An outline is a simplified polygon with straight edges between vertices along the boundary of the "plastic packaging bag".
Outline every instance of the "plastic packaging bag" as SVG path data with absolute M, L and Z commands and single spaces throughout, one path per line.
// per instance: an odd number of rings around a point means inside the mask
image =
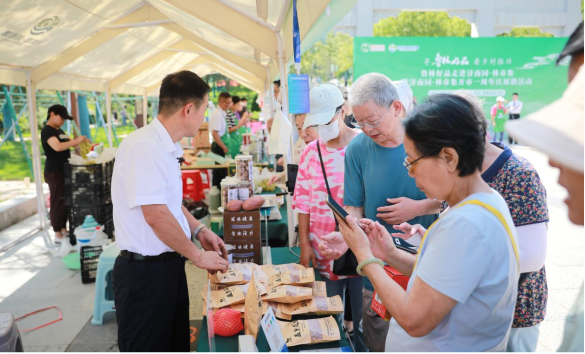
M 270 134 L 270 138 L 268 144 L 268 153 L 272 155 L 279 154 L 286 155 L 290 157 L 290 153 L 292 134 L 292 127 L 291 123 L 283 113 L 280 109 L 277 109 L 275 115 Z

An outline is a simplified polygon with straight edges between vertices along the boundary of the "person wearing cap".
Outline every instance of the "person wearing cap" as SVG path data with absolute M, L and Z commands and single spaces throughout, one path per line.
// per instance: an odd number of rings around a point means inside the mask
M 213 273 L 217 271 L 226 272 L 229 265 L 225 245 L 218 236 L 193 217 L 182 204 L 183 195 L 180 164 L 183 154 L 180 142 L 182 138 L 195 136 L 204 119 L 204 113 L 207 106 L 209 87 L 201 78 L 191 71 L 180 71 L 166 76 L 161 83 L 159 98 L 159 114 L 150 124 L 133 132 L 122 141 L 116 152 L 111 191 L 117 248 L 121 251 L 113 266 L 112 279 L 118 329 L 118 343 L 120 351 L 143 352 L 149 351 L 162 352 L 181 351 L 186 352 L 190 350 L 189 309 L 188 285 L 185 270 L 185 260 L 191 260 L 197 267 Z M 192 239 L 198 240 L 204 249 L 198 249 Z
M 64 166 L 70 157 L 70 148 L 79 146 L 83 142 L 89 142 L 88 138 L 82 135 L 72 140 L 61 128 L 64 124 L 66 120 L 74 120 L 68 113 L 66 107 L 59 105 L 53 105 L 48 110 L 46 125 L 43 128 L 41 132 L 41 142 L 46 158 L 44 173 L 44 178 L 49 186 L 50 194 L 50 222 L 55 234 L 54 243 L 60 243 L 67 234 L 66 227 L 67 217 L 64 196 Z
M 548 155 L 550 165 L 560 170 L 558 182 L 567 190 L 568 195 L 565 201 L 568 207 L 568 215 L 571 222 L 578 225 L 584 226 L 584 172 L 585 168 L 584 141 L 584 90 L 585 70 L 582 65 L 583 35 L 583 23 L 578 27 L 580 31 L 581 65 L 577 72 L 569 70 L 569 86 L 560 99 L 532 114 L 522 121 L 509 122 L 506 126 L 507 132 L 521 143 L 535 148 Z M 569 351 L 584 352 L 584 289 L 581 283 L 579 294 L 572 308 L 566 323 L 562 345 L 558 350 L 564 352 Z
M 355 325 L 355 350 L 359 352 L 367 351 L 364 343 L 361 322 L 363 308 L 362 303 L 362 282 L 360 277 L 341 276 L 333 273 L 333 261 L 324 257 L 318 247 L 322 238 L 332 234 L 338 234 L 332 210 L 325 204 L 326 196 L 330 195 L 338 204 L 343 205 L 345 152 L 348 145 L 358 133 L 346 126 L 343 120 L 345 113 L 344 101 L 339 89 L 335 85 L 324 84 L 313 87 L 310 91 L 310 109 L 302 128 L 315 127 L 320 138 L 308 144 L 301 157 L 293 199 L 293 209 L 298 212 L 300 245 L 301 249 L 300 263 L 306 267 L 312 264 L 326 282 L 328 297 L 338 295 L 345 301 L 351 301 L 352 315 Z M 349 290 L 349 299 L 345 299 L 345 289 Z M 342 315 L 338 315 L 338 322 L 342 322 Z
M 387 76 L 377 73 L 371 73 L 362 76 L 354 83 L 349 94 L 349 102 L 352 107 L 354 116 L 353 125 L 361 128 L 363 133 L 358 135 L 347 147 L 345 159 L 344 204 L 348 213 L 360 219 L 365 217 L 378 222 L 390 232 L 395 232 L 393 226 L 408 222 L 429 227 L 437 218 L 441 203 L 427 198 L 404 169 L 403 164 L 406 154 L 403 143 L 404 129 L 401 122 L 414 107 L 413 92 L 405 81 L 392 82 Z M 367 277 L 363 277 L 363 328 L 365 344 L 370 351 L 380 352 L 385 350 L 385 338 L 389 323 L 382 318 L 371 308 L 375 288 Z M 340 235 L 334 234 L 329 237 L 325 237 L 319 246 L 324 256 L 337 259 L 349 249 Z
M 499 95 L 496 100 L 496 104 L 491 108 L 491 117 L 493 128 L 493 134 L 494 132 L 493 141 L 503 142 L 504 133 L 504 127 L 507 120 L 506 115 L 508 111 L 505 105 L 505 99 Z M 497 137 L 499 133 L 499 140 Z

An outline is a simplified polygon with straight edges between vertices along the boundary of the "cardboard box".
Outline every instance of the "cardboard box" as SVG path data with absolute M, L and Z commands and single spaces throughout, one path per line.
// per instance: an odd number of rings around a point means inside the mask
M 209 147 L 211 146 L 210 139 L 210 134 L 208 128 L 208 122 L 203 122 L 198 131 L 195 136 L 194 136 L 192 141 L 192 145 L 197 148 L 204 148 Z
M 225 243 L 236 247 L 232 252 L 232 258 L 234 263 L 251 262 L 262 264 L 261 226 L 260 219 L 260 210 L 250 211 L 230 212 L 226 210 L 223 217 L 224 221 L 224 239 Z
M 391 315 L 382 302 L 376 291 L 374 292 L 371 307 L 378 315 L 386 321 L 388 321 L 391 319 Z M 405 290 L 407 289 L 409 278 L 390 266 L 386 265 L 384 268 L 385 272 L 399 285 Z

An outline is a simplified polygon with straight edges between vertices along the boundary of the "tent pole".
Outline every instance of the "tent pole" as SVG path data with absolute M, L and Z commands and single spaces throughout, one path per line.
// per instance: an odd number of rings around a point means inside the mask
M 106 98 L 105 96 L 106 102 L 106 111 L 107 125 L 109 140 L 109 146 L 113 148 L 113 143 L 111 138 L 113 135 L 112 129 L 113 121 L 112 116 L 111 97 L 109 85 L 109 82 L 106 82 L 106 93 L 105 91 Z
M 274 117 L 273 116 L 275 107 L 274 106 L 274 94 L 272 86 L 271 88 L 272 82 L 272 78 L 270 70 L 270 60 L 267 65 L 267 81 L 268 97 L 269 103 L 268 101 L 269 112 L 268 117 L 265 119 L 267 120 Z
M 40 221 L 40 225 L 41 229 L 45 229 L 47 227 L 46 222 L 46 210 L 44 204 L 44 196 L 42 182 L 40 151 L 38 135 L 38 128 L 36 106 L 36 91 L 35 84 L 31 79 L 31 70 L 26 71 L 27 77 L 27 95 L 29 115 L 29 123 L 31 135 L 32 149 L 34 173 L 34 179 L 36 187 L 37 197 L 37 208 Z
M 148 93 L 146 88 L 144 88 L 143 93 L 143 98 L 142 103 L 143 107 L 142 112 L 143 110 L 143 127 L 146 127 L 147 125 L 147 117 L 148 103 L 147 98 L 148 100 L 147 93 Z
M 287 70 L 285 56 L 284 40 L 283 39 L 282 32 L 276 32 L 275 34 L 277 38 L 280 76 L 281 87 L 280 92 L 280 96 L 282 100 L 282 106 L 284 115 L 291 121 L 291 118 L 289 113 L 288 98 Z M 292 199 L 290 194 L 287 194 L 287 216 L 289 221 L 288 228 L 289 246 L 292 247 L 294 242 L 295 237 L 294 232 L 295 228 L 294 221 L 294 214 L 292 210 Z M 287 171 L 287 165 L 294 160 L 294 143 L 292 140 L 292 133 L 291 131 L 290 148 L 290 158 L 293 160 L 289 162 L 289 154 L 284 154 L 284 170 Z M 295 124 L 291 125 L 295 127 Z

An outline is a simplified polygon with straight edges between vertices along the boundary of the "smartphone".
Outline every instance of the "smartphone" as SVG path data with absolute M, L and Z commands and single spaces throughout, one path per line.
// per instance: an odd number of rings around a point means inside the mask
M 328 195 L 326 200 L 327 204 L 332 210 L 335 214 L 345 221 L 348 214 L 335 200 Z M 396 247 L 397 248 L 412 254 L 418 254 L 416 247 L 410 244 L 404 240 L 399 238 L 392 237 Z
M 286 184 L 288 191 L 292 197 L 293 194 L 294 196 L 294 192 L 298 171 L 298 165 L 296 164 L 288 164 L 287 167 L 287 180 Z
M 345 221 L 346 218 L 349 214 L 332 198 L 328 195 L 327 194 L 326 200 L 327 204 L 332 210 L 338 216 Z
M 394 237 L 392 237 L 394 241 L 396 248 L 412 254 L 418 254 L 417 247 L 410 244 L 404 240 L 400 238 Z

